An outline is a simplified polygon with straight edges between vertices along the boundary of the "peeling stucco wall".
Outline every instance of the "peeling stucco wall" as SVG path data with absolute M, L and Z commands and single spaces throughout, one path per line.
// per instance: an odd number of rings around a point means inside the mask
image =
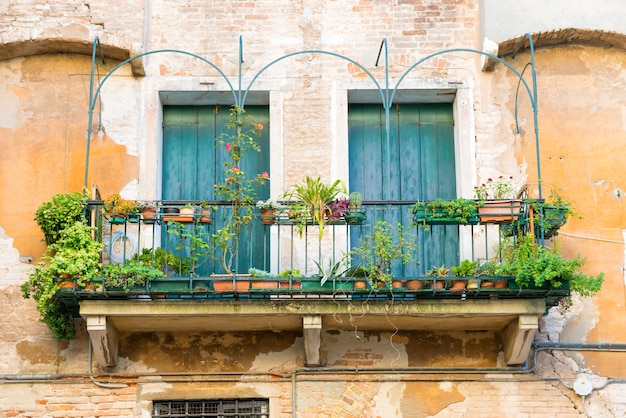
M 235 334 L 138 333 L 121 335 L 120 362 L 114 371 L 90 367 L 86 324 L 77 318 L 78 337 L 70 342 L 55 342 L 31 301 L 22 299 L 19 286 L 43 251 L 42 236 L 31 217 L 36 208 L 55 193 L 78 190 L 83 186 L 91 57 L 73 52 L 89 52 L 94 34 L 105 45 L 128 49 L 134 43 L 144 43 L 144 49 L 177 48 L 193 51 L 218 65 L 231 80 L 237 75 L 238 35 L 243 37 L 245 82 L 273 58 L 308 48 L 321 48 L 353 57 L 381 80 L 385 69 L 373 66 L 383 36 L 390 43 L 390 75 L 397 78 L 407 67 L 429 52 L 452 47 L 478 48 L 478 1 L 434 2 L 410 1 L 305 0 L 237 3 L 145 2 L 101 2 L 89 5 L 80 1 L 40 5 L 12 2 L 0 5 L 0 169 L 0 330 L 0 375 L 10 377 L 2 382 L 0 409 L 6 416 L 61 415 L 66 411 L 91 417 L 117 410 L 120 416 L 150 416 L 151 400 L 217 397 L 269 397 L 273 416 L 291 416 L 294 386 L 299 417 L 338 416 L 482 416 L 487 409 L 495 416 L 581 416 L 608 417 L 626 414 L 623 384 L 605 385 L 608 377 L 626 377 L 623 353 L 542 351 L 537 355 L 537 373 L 409 373 L 402 368 L 502 367 L 502 347 L 498 337 L 486 332 L 375 332 L 362 330 L 325 332 L 322 337 L 323 366 L 349 369 L 341 373 L 316 375 L 304 367 L 302 333 L 295 332 Z M 593 299 L 574 298 L 570 308 L 555 308 L 541 320 L 538 341 L 626 342 L 624 279 L 623 174 L 621 156 L 625 134 L 624 71 L 626 51 L 576 45 L 537 49 L 542 177 L 545 195 L 554 183 L 584 218 L 570 220 L 559 236 L 564 254 L 586 256 L 588 274 L 606 273 L 603 290 Z M 223 78 L 203 61 L 174 54 L 146 58 L 146 78 L 136 78 L 125 67 L 108 80 L 95 112 L 88 186 L 96 183 L 104 196 L 121 190 L 127 197 L 156 197 L 157 189 L 160 91 L 179 90 L 201 92 L 227 89 Z M 272 136 L 279 144 L 281 166 L 272 171 L 273 182 L 287 185 L 309 173 L 333 178 L 342 173 L 340 158 L 327 156 L 343 146 L 340 116 L 347 102 L 339 100 L 350 88 L 372 89 L 371 81 L 353 65 L 332 57 L 309 54 L 294 57 L 268 69 L 255 88 L 271 91 Z M 527 98 L 521 93 L 518 117 L 521 133 L 514 132 L 516 79 L 500 64 L 494 73 L 480 73 L 478 58 L 458 55 L 438 58 L 413 71 L 405 86 L 439 86 L 442 80 L 463 81 L 472 125 L 466 137 L 475 142 L 475 166 L 469 179 L 508 174 L 537 188 L 533 120 Z M 574 380 L 582 374 L 590 377 L 598 389 L 584 401 L 571 390 Z M 99 78 L 125 57 L 116 57 L 99 67 Z M 54 48 L 56 38 L 84 49 Z M 509 62 L 517 67 L 529 59 L 526 51 Z M 110 388 L 91 383 L 90 369 L 98 382 L 126 387 Z M 379 373 L 362 373 L 366 368 L 382 368 Z M 45 40 L 32 50 L 30 40 Z
M 561 252 L 570 257 L 580 254 L 587 258 L 585 273 L 596 275 L 604 271 L 605 279 L 601 292 L 592 299 L 576 299 L 573 307 L 560 314 L 552 315 L 546 325 L 556 321 L 563 328 L 557 333 L 548 333 L 549 340 L 572 341 L 624 342 L 626 338 L 624 323 L 624 250 L 623 227 L 624 200 L 621 192 L 626 186 L 626 176 L 621 159 L 621 153 L 626 135 L 623 121 L 626 104 L 621 93 L 626 86 L 626 78 L 623 70 L 626 52 L 573 45 L 538 50 L 536 54 L 538 89 L 541 172 L 544 198 L 548 196 L 552 188 L 556 187 L 561 195 L 572 202 L 579 216 L 571 218 L 551 245 L 560 245 Z M 520 107 L 519 120 L 525 131 L 515 138 L 515 149 L 517 161 L 527 166 L 528 181 L 536 198 L 538 190 L 534 132 L 531 131 L 532 115 L 527 107 Z M 615 363 L 614 355 L 607 356 L 585 353 L 586 367 L 602 376 L 626 377 L 626 370 L 622 362 Z M 511 86 L 516 82 L 510 77 L 506 77 Z M 505 74 L 499 68 L 497 78 Z M 512 97 L 507 106 L 512 109 Z M 518 59 L 528 59 L 527 55 Z

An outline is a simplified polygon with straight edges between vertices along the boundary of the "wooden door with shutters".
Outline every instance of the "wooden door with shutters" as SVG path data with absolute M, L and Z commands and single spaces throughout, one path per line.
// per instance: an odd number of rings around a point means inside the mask
M 201 200 L 211 201 L 220 199 L 214 192 L 214 184 L 224 182 L 224 162 L 228 156 L 225 146 L 216 143 L 220 135 L 229 132 L 227 127 L 230 117 L 229 106 L 165 106 L 163 114 L 162 181 L 162 200 Z M 269 234 L 264 234 L 263 227 L 260 221 L 253 220 L 249 228 L 241 233 L 237 262 L 233 266 L 237 273 L 247 273 L 249 267 L 268 268 Z M 260 141 L 261 152 L 251 150 L 241 159 L 240 168 L 249 177 L 262 172 L 269 172 L 269 110 L 267 106 L 251 106 L 245 108 L 247 118 L 251 116 L 254 123 L 262 123 L 266 128 L 262 130 Z M 212 215 L 212 225 L 198 225 L 198 234 L 204 234 L 208 238 L 210 234 L 224 225 L 228 212 L 227 206 L 220 206 Z M 223 273 L 219 263 L 210 257 L 201 266 L 198 274 Z M 163 230 L 162 245 L 171 248 L 177 243 L 172 243 L 172 236 Z M 269 195 L 269 184 L 265 184 L 258 192 L 257 199 L 267 199 Z M 195 227 L 191 224 L 186 226 L 189 229 Z
M 420 200 L 456 199 L 456 185 L 452 104 L 402 104 L 393 106 L 390 113 L 390 133 L 388 138 L 385 129 L 385 112 L 381 105 L 353 104 L 349 106 L 349 173 L 350 191 L 361 191 L 364 201 L 390 201 L 410 203 Z M 403 267 L 398 264 L 394 265 L 393 274 L 399 276 L 422 275 L 435 264 L 449 266 L 459 263 L 459 239 L 457 226 L 432 227 L 430 232 L 417 231 L 419 244 L 417 263 L 411 263 Z M 351 246 L 358 245 L 360 235 L 372 228 L 378 218 L 384 220 L 395 227 L 398 222 L 408 227 L 412 221 L 408 205 L 382 204 L 367 207 L 368 227 L 363 229 L 353 228 L 351 234 Z

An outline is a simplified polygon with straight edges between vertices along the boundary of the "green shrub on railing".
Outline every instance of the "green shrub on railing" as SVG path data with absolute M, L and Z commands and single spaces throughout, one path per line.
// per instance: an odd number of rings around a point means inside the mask
M 80 192 L 65 194 L 55 194 L 52 199 L 41 204 L 36 211 L 34 219 L 42 231 L 47 245 L 53 244 L 60 237 L 60 232 L 77 221 L 84 220 L 84 214 L 86 198 L 84 194 Z
M 143 263 L 135 261 L 127 261 L 124 265 L 113 264 L 109 264 L 103 271 L 104 282 L 105 288 L 120 288 L 127 292 L 134 287 L 143 286 L 148 282 L 156 278 L 167 277 L 161 270 L 154 267 L 144 265 Z
M 190 267 L 191 263 L 188 258 L 181 258 L 162 248 L 158 247 L 153 250 L 149 248 L 143 248 L 140 253 L 133 254 L 132 261 L 137 261 L 147 266 L 152 266 L 162 271 L 167 276 L 174 274 L 182 275 L 190 273 L 191 269 Z
M 477 202 L 473 200 L 460 198 L 452 200 L 437 199 L 430 201 L 423 201 L 417 202 L 410 207 L 410 212 L 413 216 L 413 221 L 412 226 L 420 226 L 428 231 L 428 225 L 435 224 L 473 224 L 478 223 L 479 219 L 477 216 Z
M 587 260 L 578 255 L 573 259 L 564 259 L 558 251 L 558 247 L 547 248 L 537 244 L 533 233 L 519 237 L 515 243 L 512 239 L 505 240 L 501 247 L 502 260 L 496 265 L 495 274 L 505 276 L 515 276 L 516 283 L 522 287 L 536 287 L 540 288 L 545 285 L 557 288 L 561 287 L 564 282 L 569 282 L 571 290 L 576 292 L 583 296 L 592 296 L 600 290 L 603 282 L 604 273 L 594 276 L 583 273 L 582 268 Z

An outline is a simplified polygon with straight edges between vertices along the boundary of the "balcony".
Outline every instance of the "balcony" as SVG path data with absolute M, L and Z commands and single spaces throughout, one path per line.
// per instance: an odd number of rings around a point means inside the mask
M 462 260 L 483 262 L 497 257 L 504 236 L 510 235 L 512 241 L 529 230 L 529 205 L 520 201 L 514 206 L 499 206 L 494 216 L 480 215 L 461 222 L 440 217 L 421 217 L 411 202 L 363 202 L 366 218 L 362 222 L 349 220 L 343 215 L 326 219 L 323 230 L 310 220 L 295 221 L 282 212 L 264 219 L 258 210 L 248 228 L 242 231 L 239 253 L 235 254 L 232 271 L 226 275 L 211 245 L 211 237 L 217 234 L 230 209 L 226 202 L 208 202 L 212 213 L 202 212 L 201 202 L 158 202 L 155 216 L 112 216 L 103 213 L 101 201 L 89 201 L 87 210 L 89 221 L 96 229 L 95 238 L 103 243 L 103 264 L 127 265 L 138 260 L 158 268 L 167 274 L 138 284 L 110 285 L 105 276 L 91 278 L 89 286 L 83 288 L 75 279 L 55 296 L 86 320 L 97 361 L 105 367 L 117 364 L 117 332 L 180 331 L 260 331 L 303 330 L 307 365 L 319 365 L 321 330 L 357 329 L 362 330 L 486 330 L 502 338 L 507 365 L 524 363 L 538 323 L 538 318 L 569 294 L 569 286 L 520 287 L 513 276 L 496 276 L 478 273 L 465 277 L 438 275 L 432 266 L 440 266 L 439 273 L 452 266 L 460 266 Z M 417 245 L 406 264 L 396 260 L 389 266 L 392 282 L 384 287 L 348 272 L 341 274 L 334 268 L 353 249 L 374 233 L 378 220 L 394 226 L 398 222 L 416 239 Z M 504 220 L 514 210 L 515 222 Z M 171 258 L 159 258 L 165 251 Z

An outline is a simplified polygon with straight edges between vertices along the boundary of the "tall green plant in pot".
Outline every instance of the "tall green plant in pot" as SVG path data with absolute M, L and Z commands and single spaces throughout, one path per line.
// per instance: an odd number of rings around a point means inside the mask
M 389 223 L 381 220 L 377 220 L 372 233 L 365 236 L 359 246 L 351 250 L 350 257 L 353 263 L 353 270 L 358 269 L 362 267 L 365 271 L 369 282 L 372 287 L 378 287 L 382 284 L 388 286 L 392 281 L 391 268 L 393 263 L 398 262 L 403 265 L 413 261 L 413 256 L 418 247 L 415 235 L 405 230 L 401 224 L 397 224 L 395 231 Z
M 327 219 L 327 217 L 331 211 L 329 204 L 341 194 L 346 194 L 346 189 L 345 185 L 341 180 L 337 179 L 332 183 L 326 183 L 320 177 L 314 178 L 306 176 L 303 181 L 290 186 L 283 196 L 288 200 L 294 200 L 305 206 L 310 211 L 308 212 L 314 221 L 319 227 L 319 235 L 322 236 Z M 303 226 L 306 222 L 306 217 L 299 217 L 297 220 L 299 227 L 300 234 Z
M 259 189 L 270 179 L 267 172 L 258 173 L 249 177 L 241 167 L 242 160 L 247 152 L 261 152 L 259 141 L 263 125 L 255 122 L 246 114 L 244 109 L 234 105 L 230 110 L 230 120 L 227 126 L 230 132 L 219 136 L 215 145 L 224 146 L 229 157 L 224 162 L 224 178 L 222 182 L 214 185 L 215 195 L 230 203 L 230 212 L 227 216 L 225 223 L 212 234 L 211 239 L 212 246 L 211 250 L 214 258 L 219 261 L 226 274 L 232 274 L 232 265 L 238 254 L 241 231 L 249 226 L 254 218 L 255 203 L 258 199 Z

